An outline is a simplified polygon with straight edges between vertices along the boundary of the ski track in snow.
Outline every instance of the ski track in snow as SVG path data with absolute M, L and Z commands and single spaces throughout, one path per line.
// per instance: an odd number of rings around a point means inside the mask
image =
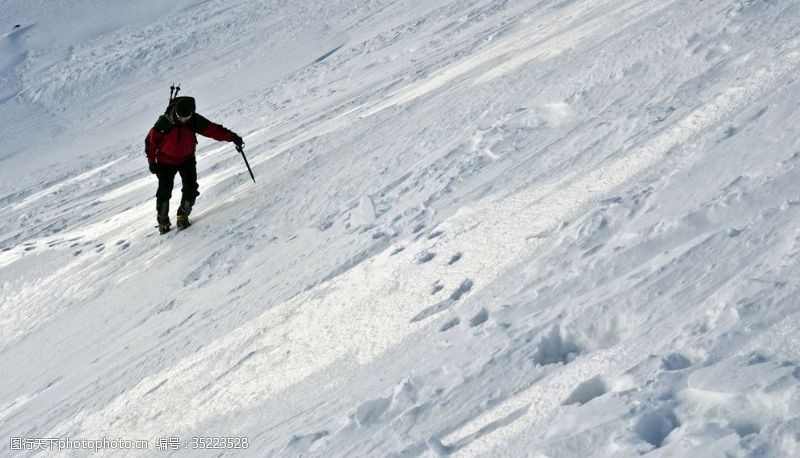
M 35 172 L 48 178 L 39 191 L 22 185 L 0 199 L 0 211 L 11 216 L 1 235 L 0 363 L 26 366 L 0 384 L 2 436 L 157 438 L 248 434 L 260 454 L 295 456 L 441 455 L 658 456 L 762 453 L 791 456 L 798 446 L 800 360 L 796 321 L 799 200 L 792 195 L 800 169 L 800 143 L 782 123 L 796 119 L 800 44 L 788 18 L 799 7 L 753 2 L 612 1 L 514 4 L 473 1 L 413 7 L 373 1 L 308 21 L 325 40 L 295 51 L 308 62 L 279 63 L 286 73 L 271 81 L 246 80 L 255 93 L 218 95 L 213 118 L 244 132 L 257 183 L 252 185 L 230 145 L 199 145 L 201 196 L 192 229 L 158 238 L 151 227 L 153 176 L 144 174 L 138 135 L 117 156 L 102 148 L 84 169 L 54 167 Z M 19 71 L 49 84 L 24 93 L 44 106 L 81 98 L 92 86 L 163 64 L 134 45 L 105 56 L 100 69 L 92 67 L 98 53 L 128 40 L 124 29 L 80 43 L 67 59 L 38 73 L 26 66 Z M 243 20 L 210 1 L 195 37 L 214 24 L 255 30 L 267 11 Z M 201 46 L 180 41 L 172 51 L 183 68 Z M 211 69 L 204 84 L 212 91 L 226 70 Z M 159 22 L 147 28 L 155 36 L 172 33 Z M 87 85 L 53 75 L 72 71 Z M 687 61 L 674 70 L 666 60 L 675 55 Z

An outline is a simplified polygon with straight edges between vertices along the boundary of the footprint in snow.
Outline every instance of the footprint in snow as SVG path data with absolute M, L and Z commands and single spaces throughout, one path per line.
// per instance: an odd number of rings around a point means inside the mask
M 634 428 L 634 432 L 644 441 L 658 449 L 666 438 L 679 424 L 675 414 L 670 408 L 662 408 L 660 409 L 655 409 L 641 416 Z
M 432 287 L 431 294 L 431 295 L 435 295 L 436 294 L 444 288 L 444 286 L 440 281 L 436 281 Z
M 159 314 L 164 312 L 169 311 L 174 309 L 177 303 L 175 299 L 172 299 L 172 300 L 164 302 L 158 305 L 156 309 L 156 313 Z
M 369 426 L 376 423 L 380 418 L 388 409 L 391 403 L 391 398 L 387 397 L 366 401 L 357 407 L 355 413 L 355 420 L 359 426 Z
M 579 384 L 566 399 L 562 404 L 565 405 L 570 405 L 575 404 L 582 405 L 597 397 L 604 395 L 608 392 L 607 384 L 600 375 L 597 375 Z
M 672 353 L 662 359 L 662 369 L 669 371 L 675 371 L 685 369 L 691 366 L 692 364 L 691 360 L 687 357 L 679 353 Z
M 532 357 L 532 362 L 536 365 L 563 364 L 567 364 L 575 360 L 577 356 L 583 353 L 583 349 L 573 337 L 563 331 L 560 326 L 554 325 L 550 331 L 542 336 L 537 345 L 535 353 Z
M 433 232 L 428 236 L 429 241 L 430 240 L 440 236 L 444 233 L 444 231 L 438 230 Z
M 458 317 L 454 317 L 442 325 L 439 329 L 440 332 L 444 332 L 447 331 L 460 324 L 460 320 Z
M 308 451 L 313 444 L 319 440 L 329 435 L 329 431 L 323 430 L 312 433 L 300 435 L 293 435 L 283 450 L 281 454 L 292 455 L 300 453 L 302 457 L 302 452 Z
M 411 319 L 411 322 L 417 322 L 446 310 L 463 297 L 463 295 L 470 291 L 473 285 L 473 281 L 471 279 L 467 278 L 454 290 L 448 298 L 438 303 L 428 307 L 423 310 Z
M 489 314 L 486 308 L 482 308 L 469 320 L 470 327 L 476 327 L 481 325 L 487 321 L 489 317 Z
M 452 301 L 457 301 L 465 294 L 470 291 L 473 285 L 473 281 L 468 278 L 462 282 L 456 290 L 454 290 L 449 299 Z
M 420 254 L 417 260 L 418 265 L 419 264 L 423 264 L 428 262 L 432 260 L 436 255 L 435 253 L 426 251 Z

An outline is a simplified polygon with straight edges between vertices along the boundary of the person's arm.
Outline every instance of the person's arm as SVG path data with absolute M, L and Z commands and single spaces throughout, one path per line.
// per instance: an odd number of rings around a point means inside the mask
M 150 131 L 145 140 L 145 150 L 149 164 L 154 164 L 156 161 L 156 154 L 159 146 L 163 140 L 164 134 L 160 132 L 154 127 Z
M 194 116 L 196 119 L 196 132 L 201 135 L 220 141 L 234 142 L 239 147 L 243 143 L 241 137 L 232 131 L 219 124 L 214 123 L 196 113 Z

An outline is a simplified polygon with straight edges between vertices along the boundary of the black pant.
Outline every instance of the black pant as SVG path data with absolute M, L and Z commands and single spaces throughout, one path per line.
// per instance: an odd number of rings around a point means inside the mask
M 165 217 L 169 215 L 169 201 L 171 197 L 176 173 L 180 174 L 182 182 L 182 197 L 180 206 L 177 212 L 179 216 L 184 215 L 188 216 L 195 202 L 196 197 L 199 196 L 196 169 L 196 159 L 192 158 L 182 165 L 175 165 L 160 163 L 158 164 L 157 175 L 159 183 L 156 195 L 158 216 Z

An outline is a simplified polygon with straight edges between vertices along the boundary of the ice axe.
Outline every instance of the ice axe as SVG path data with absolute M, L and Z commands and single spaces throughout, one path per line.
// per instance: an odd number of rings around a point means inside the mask
M 173 83 L 171 87 L 170 88 L 170 102 L 172 102 L 177 97 L 180 90 L 180 83 Z
M 243 146 L 235 146 L 236 150 L 241 154 L 250 175 L 254 183 L 255 183 L 255 179 L 252 171 L 247 160 L 246 155 L 245 157 Z

